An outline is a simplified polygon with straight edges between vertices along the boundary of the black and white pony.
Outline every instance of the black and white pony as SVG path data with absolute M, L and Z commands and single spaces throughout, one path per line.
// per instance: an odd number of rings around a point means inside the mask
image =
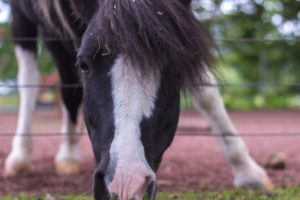
M 172 142 L 178 122 L 180 89 L 184 89 L 188 91 L 198 109 L 203 111 L 210 121 L 215 132 L 219 134 L 237 134 L 227 114 L 217 87 L 200 87 L 203 82 L 214 84 L 216 80 L 210 71 L 213 61 L 212 51 L 214 46 L 212 40 L 203 27 L 193 14 L 190 7 L 191 0 L 91 0 L 87 1 L 77 0 L 11 0 L 13 16 L 12 28 L 14 37 L 30 38 L 40 36 L 51 54 L 58 68 L 62 84 L 83 84 L 83 88 L 62 88 L 63 107 L 63 140 L 55 159 L 57 172 L 61 174 L 73 174 L 79 172 L 79 156 L 77 120 L 83 98 L 85 120 L 92 145 L 96 162 L 94 178 L 94 199 L 109 199 L 116 196 L 121 200 L 127 200 L 131 198 L 142 199 L 147 192 L 152 200 L 156 196 L 156 173 L 164 152 Z M 37 88 L 20 88 L 21 103 L 17 128 L 11 151 L 5 162 L 5 172 L 7 176 L 15 176 L 29 171 L 32 146 L 31 137 L 18 137 L 31 133 L 32 117 L 38 92 Z M 272 184 L 264 170 L 251 158 L 243 141 L 238 137 L 218 137 L 223 153 L 233 170 L 235 187 L 270 189 Z M 15 51 L 19 65 L 18 84 L 23 85 L 39 85 L 39 75 L 36 58 L 37 46 L 36 41 L 29 40 L 25 41 L 15 40 Z M 46 38 L 61 38 L 61 41 L 51 41 Z M 82 72 L 83 82 L 79 71 Z

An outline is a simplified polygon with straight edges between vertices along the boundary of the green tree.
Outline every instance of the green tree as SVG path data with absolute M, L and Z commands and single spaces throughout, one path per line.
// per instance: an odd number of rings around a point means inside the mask
M 225 73 L 225 78 L 226 82 L 249 83 L 296 83 L 300 82 L 300 62 L 299 58 L 300 46 L 299 40 L 300 32 L 300 2 L 293 0 L 239 0 L 235 1 L 229 0 L 213 0 L 209 1 L 201 1 L 207 3 L 199 3 L 196 10 L 216 37 L 225 38 L 250 38 L 273 39 L 295 39 L 299 42 L 252 42 L 250 43 L 238 41 L 232 42 L 233 41 L 221 42 L 219 45 L 223 58 L 223 67 L 230 73 Z M 232 107 L 232 102 L 242 100 L 239 107 L 258 107 L 262 106 L 273 107 L 279 106 L 288 107 L 296 106 L 295 102 L 291 102 L 290 99 L 298 96 L 299 88 L 287 88 L 252 87 L 250 88 L 226 88 L 227 105 Z

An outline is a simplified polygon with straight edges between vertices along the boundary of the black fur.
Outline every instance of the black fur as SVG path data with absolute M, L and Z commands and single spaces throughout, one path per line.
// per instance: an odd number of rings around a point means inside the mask
M 70 50 L 66 49 L 66 46 L 71 46 L 71 44 L 64 44 L 61 42 L 45 41 L 46 46 L 50 52 L 57 67 L 60 75 L 62 84 L 71 85 L 78 85 L 78 87 L 71 87 L 61 88 L 61 95 L 65 105 L 69 113 L 70 118 L 76 125 L 78 109 L 82 102 L 82 97 L 83 93 L 79 74 L 78 70 L 75 70 L 74 68 L 76 60 L 76 53 Z
M 13 15 L 12 31 L 13 37 L 20 38 L 33 38 L 37 37 L 37 29 L 36 24 L 34 24 L 32 20 L 28 18 L 24 12 L 22 12 L 22 6 L 21 8 L 17 1 L 11 1 L 12 17 Z M 35 53 L 36 53 L 37 47 L 37 42 L 35 41 L 25 41 L 15 40 L 14 42 L 23 48 L 31 51 Z M 28 10 L 31 10 L 29 6 Z

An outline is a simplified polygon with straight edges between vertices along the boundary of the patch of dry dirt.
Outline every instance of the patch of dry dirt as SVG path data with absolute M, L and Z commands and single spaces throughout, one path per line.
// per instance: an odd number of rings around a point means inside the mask
M 186 191 L 228 189 L 233 188 L 233 178 L 230 169 L 221 154 L 215 138 L 209 137 L 183 136 L 176 136 L 172 145 L 165 154 L 163 161 L 158 173 L 159 191 L 176 191 L 181 190 Z M 32 173 L 26 177 L 22 177 L 6 179 L 3 175 L 4 160 L 10 149 L 11 137 L 0 137 L 0 195 L 12 194 L 16 193 L 25 192 L 31 194 L 51 193 L 58 194 L 80 194 L 85 193 L 90 194 L 92 183 L 92 177 L 94 166 L 93 157 L 88 137 L 84 135 L 80 142 L 82 158 L 82 167 L 83 171 L 80 175 L 68 177 L 60 176 L 56 175 L 54 171 L 54 157 L 59 145 L 60 137 L 38 137 L 34 138 L 34 148 L 32 164 Z M 277 187 L 289 187 L 300 183 L 300 156 L 299 151 L 300 137 L 246 137 L 244 138 L 254 158 L 261 164 L 265 162 L 269 156 L 275 153 L 280 153 L 284 155 L 286 159 L 286 168 L 283 170 L 268 170 L 269 175 Z M 282 133 L 284 134 L 300 132 L 300 111 L 280 110 L 282 111 L 262 111 L 240 112 L 231 112 L 230 115 L 240 133 Z M 35 121 L 34 132 L 52 133 L 59 131 L 60 121 L 61 116 L 59 111 L 38 111 L 35 116 Z M 199 132 L 209 132 L 208 124 L 198 113 L 192 112 L 182 112 L 178 129 L 180 133 Z M 17 117 L 16 113 L 0 113 L 0 133 L 14 132 Z

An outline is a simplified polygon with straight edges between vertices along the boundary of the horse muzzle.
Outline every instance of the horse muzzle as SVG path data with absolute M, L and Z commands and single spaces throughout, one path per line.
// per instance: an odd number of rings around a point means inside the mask
M 111 194 L 116 197 L 120 200 L 127 200 L 131 199 L 142 200 L 148 190 L 149 199 L 154 199 L 156 192 L 156 180 L 155 173 L 150 169 L 144 165 L 140 164 L 135 164 L 128 168 L 129 167 L 121 168 L 117 168 L 113 179 L 108 185 L 108 189 Z

